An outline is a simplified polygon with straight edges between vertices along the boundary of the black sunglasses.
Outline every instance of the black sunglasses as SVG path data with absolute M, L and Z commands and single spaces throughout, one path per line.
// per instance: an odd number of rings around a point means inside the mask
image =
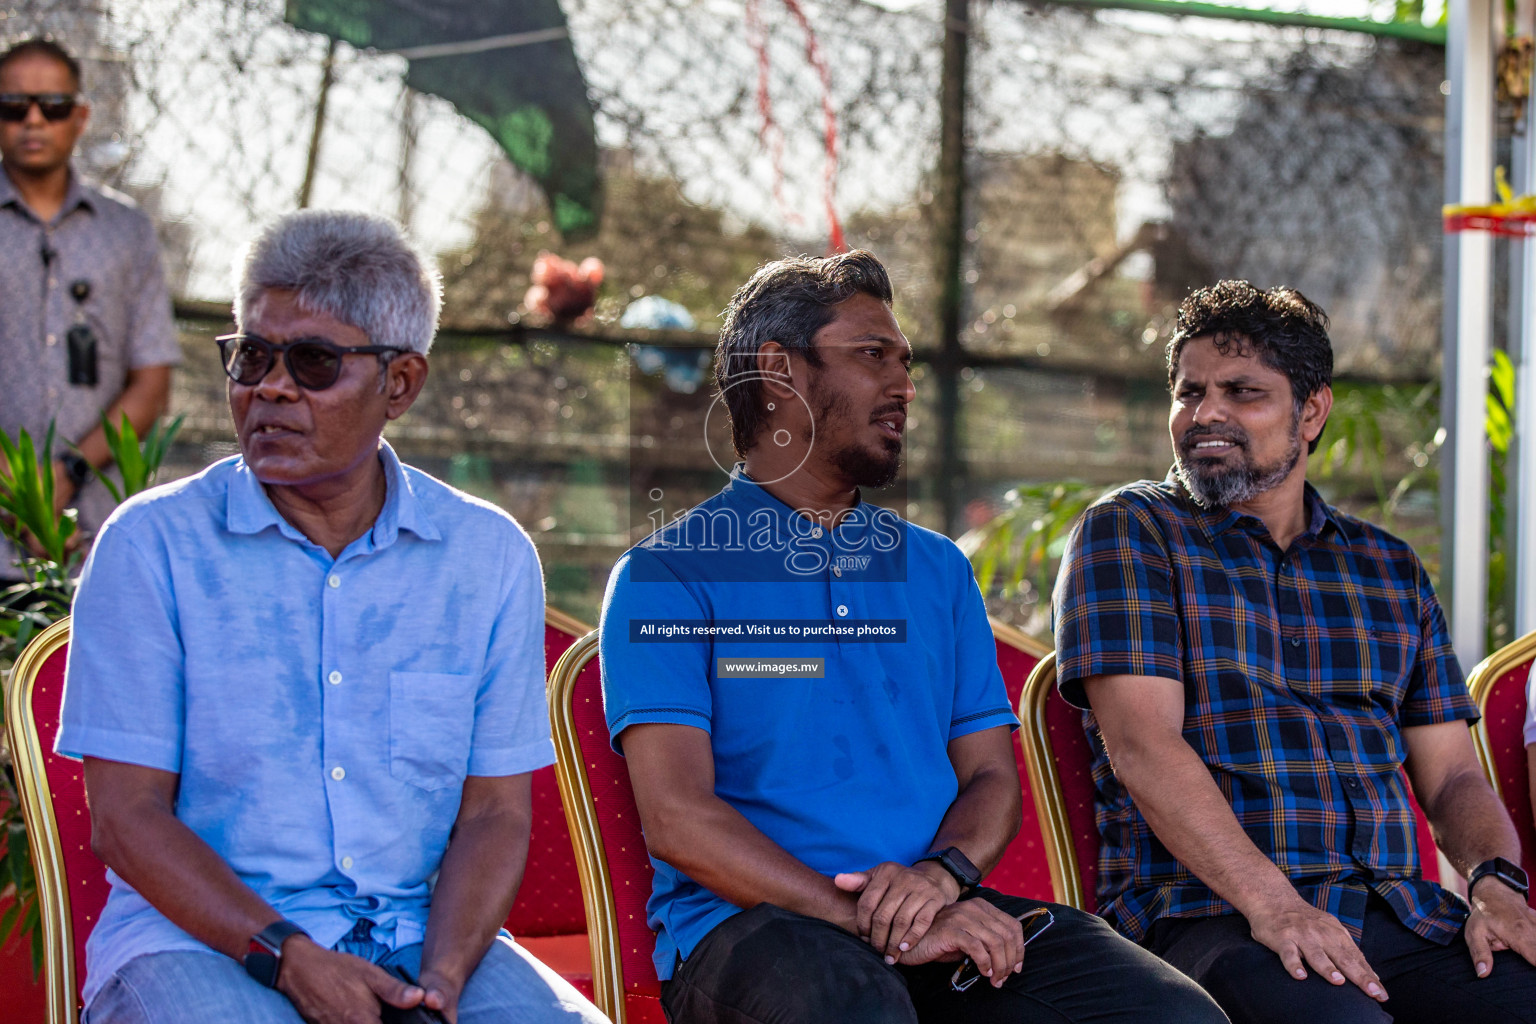
M 37 104 L 46 121 L 55 122 L 68 118 L 75 110 L 78 101 L 75 95 L 60 93 L 43 93 L 37 94 L 15 93 L 0 94 L 0 122 L 20 122 L 25 120 L 32 105 Z
M 341 374 L 343 356 L 354 354 L 381 355 L 387 353 L 401 353 L 408 350 L 394 347 L 372 345 L 360 346 L 340 346 L 321 338 L 304 338 L 282 344 L 274 343 L 253 334 L 232 334 L 215 338 L 220 348 L 224 370 L 231 380 L 244 386 L 253 386 L 264 380 L 275 364 L 277 355 L 281 354 L 289 376 L 298 386 L 311 391 L 325 390 L 335 384 Z

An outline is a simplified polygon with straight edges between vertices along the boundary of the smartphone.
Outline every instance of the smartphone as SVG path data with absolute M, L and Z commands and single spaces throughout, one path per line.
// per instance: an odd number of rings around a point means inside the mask
M 1038 907 L 1026 911 L 1014 917 L 1019 922 L 1023 931 L 1023 942 L 1027 946 L 1030 941 L 1054 923 L 1054 916 L 1047 907 Z M 957 968 L 951 978 L 952 988 L 956 991 L 965 991 L 983 976 L 968 956 Z
M 445 1024 L 445 1019 L 438 1012 L 420 1004 L 412 1008 L 402 1009 L 381 1001 L 380 1007 L 382 1024 Z M 404 968 L 398 965 L 393 965 L 385 970 L 410 985 L 419 987 L 419 982 Z

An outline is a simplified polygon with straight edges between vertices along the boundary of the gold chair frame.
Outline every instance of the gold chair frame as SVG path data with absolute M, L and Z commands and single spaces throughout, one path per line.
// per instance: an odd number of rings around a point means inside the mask
M 69 621 L 67 617 L 49 626 L 31 641 L 18 658 L 5 685 L 6 728 L 36 881 L 43 938 L 47 1024 L 79 1024 L 76 1003 L 77 979 L 68 887 L 65 881 L 64 857 L 46 777 L 43 749 L 32 714 L 31 699 L 36 678 L 43 664 L 69 640 Z
M 1056 657 L 1053 651 L 1042 658 L 1025 683 L 1017 711 L 1021 726 L 1021 738 L 1032 792 L 1041 824 L 1053 891 L 1057 902 L 1079 909 L 1087 909 L 1076 849 L 1072 840 L 1072 831 L 1046 719 L 1046 706 L 1056 687 Z
M 615 1024 L 627 1023 L 617 911 L 605 850 L 581 750 L 571 700 L 577 678 L 598 652 L 599 630 L 590 631 L 567 650 L 557 662 L 550 675 L 547 695 L 556 755 L 556 775 L 575 851 L 588 927 L 595 1006 Z
M 1477 754 L 1489 781 L 1502 800 L 1503 796 L 1492 754 L 1492 748 L 1486 725 L 1486 705 L 1496 681 L 1512 667 L 1536 656 L 1536 630 L 1524 635 L 1491 654 L 1472 669 L 1467 678 L 1468 688 L 1481 716 L 1473 730 L 1473 739 Z

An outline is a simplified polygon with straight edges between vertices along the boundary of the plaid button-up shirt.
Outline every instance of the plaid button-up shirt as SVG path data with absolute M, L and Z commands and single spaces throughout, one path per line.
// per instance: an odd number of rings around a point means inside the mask
M 1090 507 L 1069 543 L 1053 600 L 1061 692 L 1073 704 L 1087 709 L 1083 679 L 1100 675 L 1142 675 L 1178 680 L 1186 690 L 1183 736 L 1205 763 L 1247 835 L 1287 875 L 1307 902 L 1338 917 L 1358 940 L 1370 891 L 1382 895 L 1406 926 L 1427 939 L 1446 944 L 1457 934 L 1468 913 L 1461 899 L 1423 878 L 1403 774 L 1405 728 L 1477 717 L 1426 573 L 1408 545 L 1384 531 L 1330 507 L 1307 485 L 1308 528 L 1282 553 L 1258 519 L 1226 510 L 1199 509 L 1171 476 L 1167 481 L 1132 483 Z M 1084 721 L 1092 745 L 1101 849 L 1098 890 L 1101 912 L 1123 933 L 1138 941 L 1162 917 L 1204 917 L 1237 912 L 1168 853 L 1113 772 L 1095 718 L 1089 710 Z

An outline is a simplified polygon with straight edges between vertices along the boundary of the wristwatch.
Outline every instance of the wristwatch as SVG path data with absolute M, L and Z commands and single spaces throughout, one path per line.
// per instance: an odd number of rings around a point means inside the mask
M 286 939 L 296 934 L 308 935 L 299 925 L 281 918 L 263 929 L 252 937 L 243 964 L 248 974 L 256 981 L 268 988 L 275 988 L 281 968 L 282 958 L 282 945 Z
M 972 862 L 958 848 L 951 846 L 919 859 L 918 864 L 928 861 L 935 861 L 960 883 L 962 893 L 974 888 L 980 884 L 981 874 Z
M 1518 865 L 1500 856 L 1481 863 L 1472 870 L 1468 880 L 1468 894 L 1482 877 L 1491 875 L 1524 897 L 1529 893 L 1529 879 L 1527 873 Z
M 66 451 L 58 457 L 58 461 L 64 467 L 66 477 L 77 491 L 91 477 L 92 467 L 88 460 L 77 452 L 71 451 Z

